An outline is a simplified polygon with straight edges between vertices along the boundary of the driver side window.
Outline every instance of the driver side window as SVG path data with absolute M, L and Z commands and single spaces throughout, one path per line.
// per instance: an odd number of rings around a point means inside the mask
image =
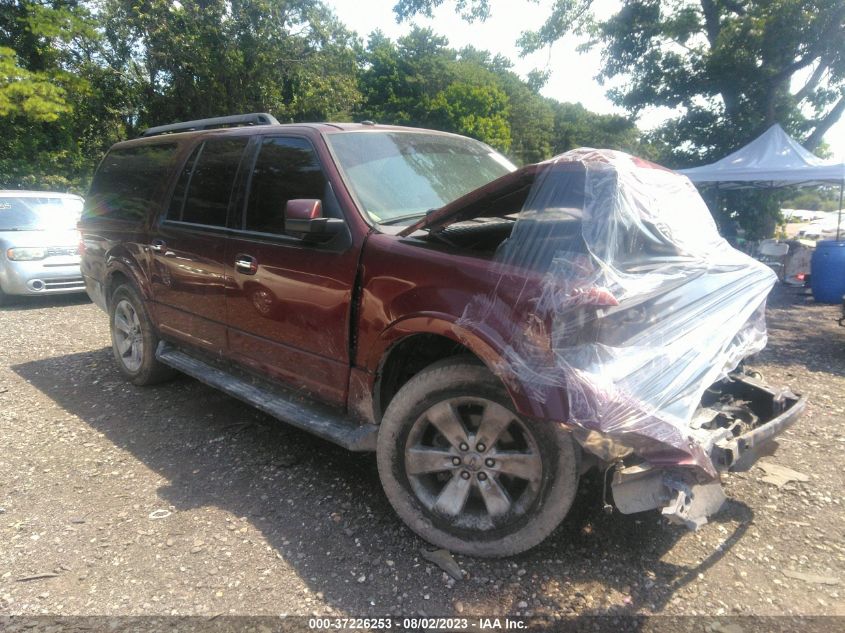
M 248 231 L 275 234 L 284 234 L 284 213 L 286 202 L 292 199 L 319 199 L 323 201 L 324 214 L 331 217 L 337 206 L 336 201 L 313 148 L 307 140 L 294 137 L 268 137 L 263 140 L 251 178 L 244 227 Z

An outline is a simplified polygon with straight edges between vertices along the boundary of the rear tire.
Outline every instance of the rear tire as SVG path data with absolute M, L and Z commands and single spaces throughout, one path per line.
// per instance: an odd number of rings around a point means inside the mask
M 525 419 L 514 412 L 514 407 L 499 381 L 483 366 L 465 357 L 438 362 L 415 376 L 399 390 L 388 407 L 379 431 L 377 455 L 379 473 L 386 495 L 398 514 L 413 531 L 431 543 L 455 552 L 480 557 L 501 557 L 514 555 L 538 544 L 554 531 L 568 512 L 576 492 L 578 480 L 577 451 L 570 434 L 556 424 Z
M 132 383 L 139 386 L 152 385 L 172 378 L 177 372 L 156 360 L 155 352 L 160 340 L 152 324 L 143 301 L 132 286 L 125 284 L 118 287 L 111 296 L 109 303 L 109 312 L 113 354 L 121 373 Z

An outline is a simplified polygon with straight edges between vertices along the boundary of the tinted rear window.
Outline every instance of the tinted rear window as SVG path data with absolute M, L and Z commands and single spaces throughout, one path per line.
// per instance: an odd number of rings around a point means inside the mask
M 248 142 L 248 138 L 233 138 L 208 140 L 199 147 L 189 159 L 181 174 L 168 210 L 167 219 L 210 226 L 225 226 L 228 207 L 235 179 L 242 154 Z
M 170 166 L 176 154 L 177 146 L 174 142 L 158 144 L 112 149 L 103 160 L 94 177 L 89 195 L 86 200 L 83 218 L 103 217 L 126 220 L 143 220 L 156 193 L 167 178 Z

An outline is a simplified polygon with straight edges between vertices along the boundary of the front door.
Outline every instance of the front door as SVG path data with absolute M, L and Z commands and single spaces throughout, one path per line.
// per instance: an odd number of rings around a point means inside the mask
M 267 136 L 262 138 L 245 193 L 242 221 L 228 240 L 225 259 L 231 287 L 227 295 L 227 318 L 229 326 L 229 353 L 238 362 L 333 404 L 345 404 L 349 367 L 349 324 L 351 300 L 358 262 L 358 254 L 348 233 L 343 231 L 326 243 L 310 242 L 285 234 L 284 213 L 286 202 L 291 199 L 321 199 L 325 216 L 344 217 L 313 147 L 307 139 L 293 136 Z
M 246 137 L 207 139 L 195 149 L 187 161 L 177 182 L 166 214 L 151 233 L 150 246 L 152 253 L 152 287 L 158 321 L 163 334 L 217 354 L 224 352 L 226 345 L 225 316 L 225 277 L 224 262 L 227 218 L 240 162 L 248 141 Z

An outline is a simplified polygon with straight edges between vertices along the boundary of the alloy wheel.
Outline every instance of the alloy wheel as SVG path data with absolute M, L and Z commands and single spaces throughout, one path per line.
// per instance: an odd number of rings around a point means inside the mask
M 143 359 L 144 345 L 140 322 L 137 312 L 131 302 L 122 298 L 114 308 L 114 341 L 120 360 L 129 372 L 136 372 L 140 369 Z
M 506 526 L 521 519 L 531 508 L 539 493 L 543 472 L 543 465 L 539 449 L 531 432 L 517 416 L 506 408 L 488 399 L 475 397 L 459 397 L 439 402 L 424 412 L 411 427 L 404 450 L 405 472 L 415 496 L 428 511 L 455 529 L 488 530 Z

